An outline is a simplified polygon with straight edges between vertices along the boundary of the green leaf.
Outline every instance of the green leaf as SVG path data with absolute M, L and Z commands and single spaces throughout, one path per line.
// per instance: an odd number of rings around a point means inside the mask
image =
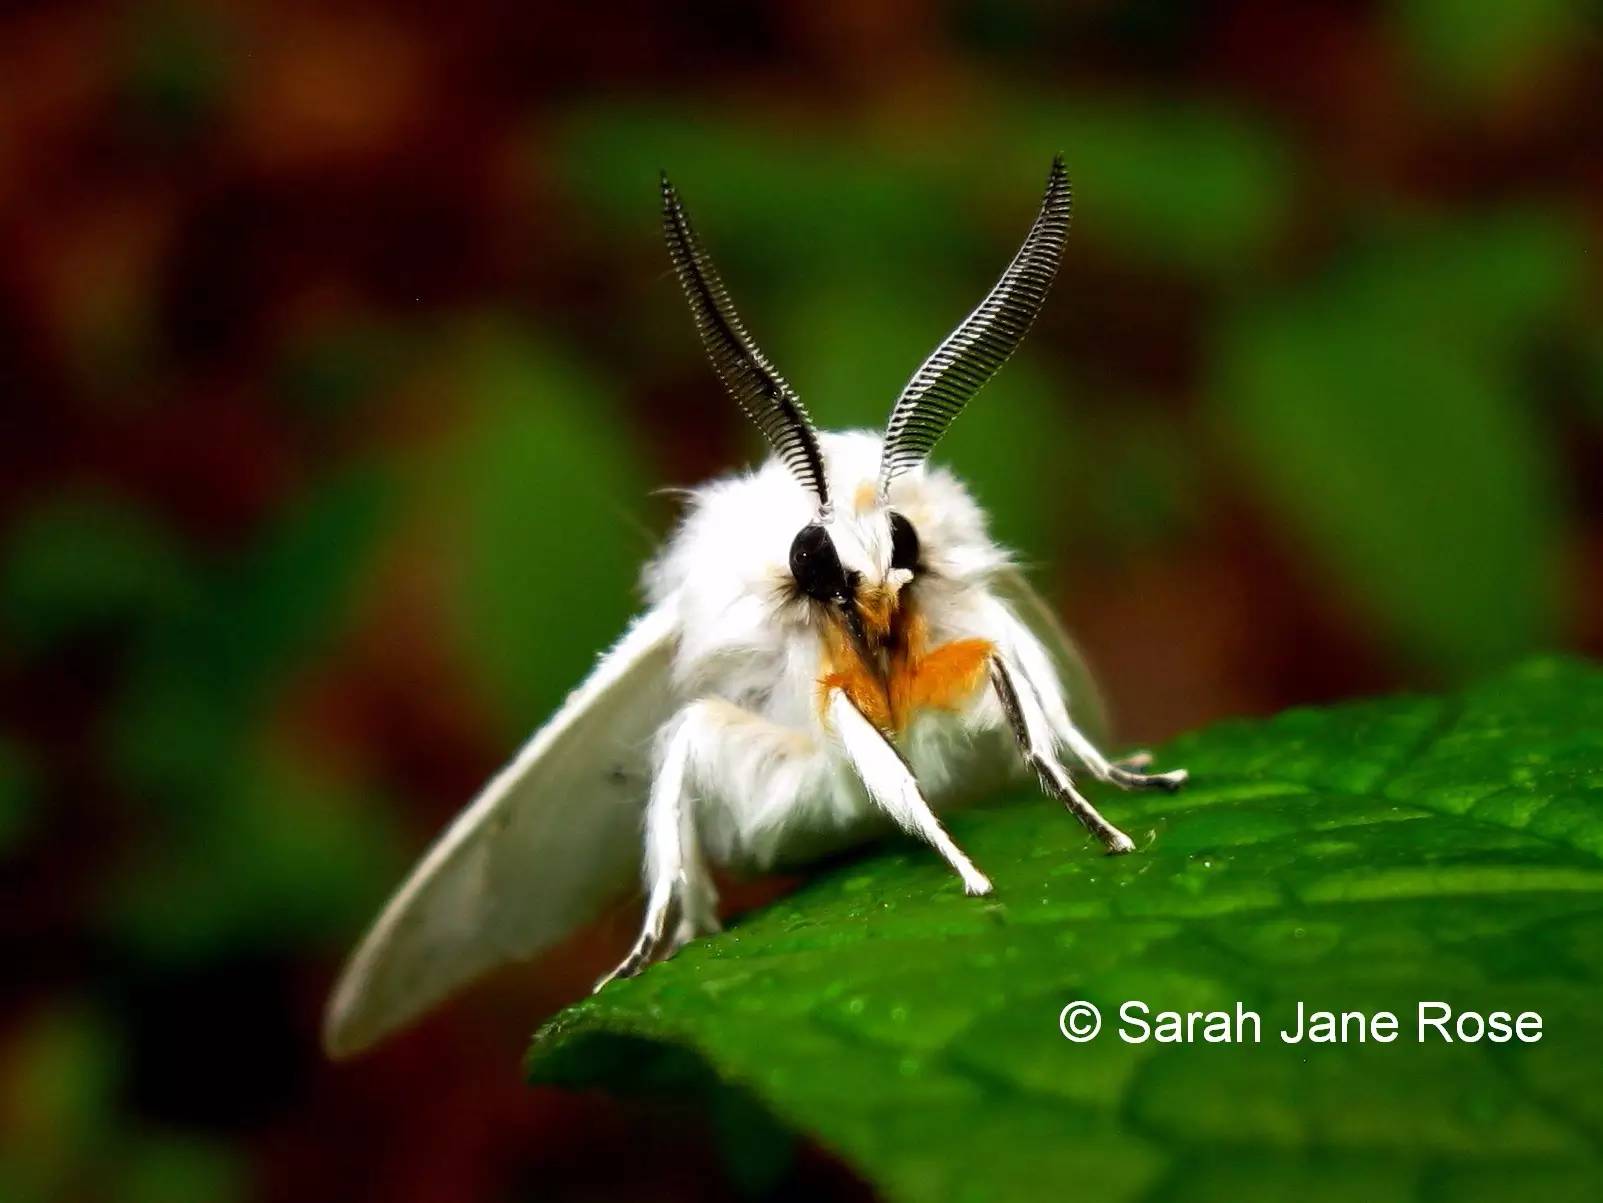
M 904 128 L 775 125 L 745 114 L 612 105 L 579 111 L 565 126 L 560 159 L 587 209 L 645 242 L 656 235 L 648 200 L 659 167 L 673 174 L 730 281 L 781 274 L 787 290 L 808 276 L 826 280 L 896 268 L 922 285 L 932 264 L 939 275 L 983 246 L 986 226 L 1021 236 L 1052 153 L 1063 151 L 1075 184 L 1076 236 L 1114 247 L 1124 257 L 1209 274 L 1234 273 L 1279 230 L 1291 204 L 1292 176 L 1289 156 L 1271 130 L 1225 107 L 1093 99 L 1043 103 L 1037 95 L 1013 95 L 955 116 L 934 138 L 909 138 Z
M 1036 795 L 952 817 L 952 833 L 996 882 L 993 900 L 967 899 L 934 854 L 904 841 L 821 874 L 798 892 L 559 1015 L 534 1039 L 531 1078 L 576 1087 L 667 1088 L 741 1101 L 831 1149 L 891 1200 L 1104 1199 L 1417 1198 L 1426 1181 L 1438 1198 L 1585 1197 L 1603 1165 L 1603 670 L 1551 658 L 1532 662 L 1453 697 L 1388 699 L 1220 725 L 1174 742 L 1159 762 L 1190 767 L 1194 780 L 1177 795 L 1098 795 L 1139 843 L 1135 855 L 1099 856 L 1069 817 Z M 1263 1015 L 1261 1044 L 1126 1043 L 1118 1037 L 1118 1005 L 1133 998 L 1157 1011 L 1249 1007 Z M 1439 998 L 1459 1010 L 1539 1011 L 1545 1032 L 1539 1044 L 1417 1043 L 1416 1005 Z M 1279 1040 L 1300 999 L 1311 1008 L 1396 1012 L 1403 1032 L 1394 1044 L 1303 1045 Z M 1057 1033 L 1060 1008 L 1083 998 L 1105 1013 L 1100 1037 L 1073 1045 Z
M 1075 182 L 1075 224 L 1078 236 L 1110 245 L 1128 259 L 1205 274 L 1240 275 L 1247 259 L 1264 247 L 1281 227 L 1291 205 L 1292 182 L 1290 157 L 1270 130 L 1229 109 L 1196 104 L 1112 103 L 1104 99 L 1061 106 L 1023 107 L 1016 115 L 1017 127 L 1037 141 L 1061 146 Z M 1000 141 L 1017 145 L 1018 135 Z
M 659 169 L 671 173 L 729 282 L 783 278 L 784 288 L 825 264 L 830 274 L 932 253 L 966 228 L 958 199 L 972 193 L 977 171 L 953 171 L 955 153 L 935 154 L 915 144 L 821 126 L 809 128 L 687 107 L 609 106 L 580 110 L 565 124 L 559 161 L 588 209 L 619 229 L 630 231 L 659 255 L 656 192 Z M 1027 190 L 1021 200 L 1020 232 L 1027 227 L 1032 196 Z M 1050 150 L 1037 164 L 1042 180 Z M 749 284 L 738 295 L 751 296 Z
M 213 956 L 223 949 L 337 939 L 356 926 L 398 864 L 396 831 L 378 800 L 344 786 L 331 769 L 275 746 L 262 732 L 286 684 L 338 642 L 393 521 L 397 487 L 389 465 L 361 462 L 317 483 L 272 522 L 253 546 L 198 575 L 193 598 L 152 624 L 135 645 L 126 682 L 105 735 L 119 779 L 135 790 L 143 818 L 141 836 L 125 863 L 103 880 L 99 916 L 111 934 L 144 955 L 173 959 Z
M 74 492 L 50 497 L 25 514 L 8 534 L 0 554 L 0 621 L 16 645 L 27 651 L 41 650 L 61 641 L 84 635 L 127 632 L 168 617 L 189 605 L 196 589 L 192 569 L 168 532 L 131 502 L 94 493 Z
M 1513 4 L 1494 0 L 1406 0 L 1396 7 L 1395 18 L 1406 42 L 1434 81 L 1455 99 L 1475 99 L 1499 92 L 1512 82 L 1531 79 L 1586 39 L 1589 22 L 1595 24 L 1595 14 L 1588 14 L 1585 0 L 1524 0 Z
M 232 73 L 240 67 L 232 34 L 221 14 L 179 0 L 159 0 L 134 6 L 118 43 L 125 73 L 123 84 L 128 106 L 164 143 L 179 143 L 204 130 L 225 104 Z
M 396 487 L 390 469 L 380 464 L 361 464 L 321 481 L 279 515 L 252 547 L 197 577 L 182 606 L 170 607 L 136 644 L 116 720 L 108 734 L 118 774 L 186 823 L 227 805 L 229 783 L 238 777 L 244 734 L 270 710 L 282 685 L 339 639 L 393 521 Z
M 220 1203 L 247 1198 L 248 1166 L 243 1151 L 215 1142 L 208 1142 L 188 1136 L 159 1133 L 134 1137 L 116 1165 L 117 1197 L 127 1203 L 190 1203 L 195 1200 Z
M 1577 339 L 1575 353 L 1577 361 L 1575 371 L 1578 386 L 1576 390 L 1583 416 L 1603 426 L 1603 329 L 1594 328 L 1582 331 Z
M 510 729 L 522 732 L 582 680 L 597 655 L 621 636 L 630 615 L 639 608 L 637 578 L 654 538 L 635 516 L 647 511 L 651 482 L 631 452 L 630 429 L 614 399 L 592 375 L 505 329 L 486 328 L 469 339 L 462 355 L 463 393 L 475 412 L 445 467 L 443 505 L 452 536 L 446 572 L 454 588 L 452 617 L 469 662 L 501 702 Z
M 368 411 L 397 381 L 408 361 L 408 332 L 403 329 L 376 321 L 363 315 L 331 322 L 287 339 L 273 377 L 276 396 L 291 411 L 323 423 L 333 423 L 356 416 L 369 416 Z
M 302 662 L 342 636 L 355 595 L 393 518 L 396 486 L 388 467 L 375 463 L 351 468 L 317 485 L 307 496 L 290 505 L 241 564 L 223 582 L 223 605 L 216 619 L 227 627 L 217 633 L 227 658 L 227 675 L 234 690 L 253 695 L 264 692 Z
M 0 732 L 0 861 L 12 853 L 20 844 L 36 818 L 38 785 L 34 766 L 22 746 Z
M 1558 626 L 1559 468 L 1555 449 L 1540 423 L 1519 355 L 1562 309 L 1577 289 L 1580 240 L 1572 229 L 1545 219 L 1514 213 L 1426 232 L 1406 231 L 1348 258 L 1342 269 L 1304 293 L 1272 298 L 1237 316 L 1223 334 L 1211 390 L 1214 414 L 1240 447 L 1281 520 L 1384 627 L 1399 652 L 1454 676 L 1486 669 L 1550 644 Z
M 24 1201 L 72 1198 L 88 1176 L 86 1167 L 96 1165 L 116 1135 L 121 1052 L 115 1029 L 97 1009 L 74 998 L 65 998 L 21 1018 L 7 1040 L 6 1076 L 0 1083 L 0 1112 L 7 1116 L 7 1125 L 0 1129 L 0 1197 Z
M 217 798 L 148 841 L 126 871 L 108 879 L 102 902 L 107 928 L 143 956 L 166 962 L 193 961 L 242 948 L 325 947 L 331 952 L 356 934 L 404 864 L 398 828 L 381 799 L 349 787 L 287 753 L 269 746 L 239 753 L 232 774 L 213 782 Z

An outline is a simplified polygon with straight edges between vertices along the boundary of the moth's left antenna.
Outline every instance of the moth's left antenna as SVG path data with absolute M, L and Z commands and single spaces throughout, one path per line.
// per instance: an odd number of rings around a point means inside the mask
M 757 347 L 734 309 L 714 265 L 698 239 L 679 196 L 664 171 L 661 177 L 664 233 L 671 258 L 693 314 L 699 336 L 713 366 L 729 393 L 757 426 L 796 479 L 815 495 L 821 517 L 827 517 L 830 506 L 822 457 L 811 419 L 798 396 Z

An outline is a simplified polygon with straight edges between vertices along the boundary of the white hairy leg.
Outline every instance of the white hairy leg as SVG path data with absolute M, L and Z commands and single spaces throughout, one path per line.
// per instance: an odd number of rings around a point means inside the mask
M 1139 788 L 1177 789 L 1188 777 L 1184 769 L 1154 774 L 1142 772 L 1151 762 L 1151 756 L 1143 752 L 1114 763 L 1101 753 L 1071 720 L 1058 677 L 1047 652 L 1034 635 L 1008 608 L 997 606 L 990 620 L 998 627 L 996 641 L 1020 695 L 1033 692 L 1048 734 L 1045 748 L 1065 747 L 1099 780 L 1128 789 Z
M 993 888 L 988 878 L 979 871 L 949 836 L 923 796 L 915 778 L 900 754 L 854 705 L 842 690 L 831 690 L 828 707 L 829 718 L 845 752 L 871 800 L 903 829 L 929 843 L 961 877 L 967 894 L 977 896 L 989 894 Z
M 695 826 L 693 805 L 685 805 L 681 811 L 681 847 L 683 858 L 683 887 L 679 901 L 680 909 L 675 929 L 664 952 L 664 956 L 671 956 L 692 939 L 723 930 L 718 914 L 718 895 Z
M 690 790 L 695 765 L 709 740 L 718 737 L 707 703 L 698 702 L 686 707 L 668 735 L 660 766 L 652 784 L 645 817 L 645 875 L 648 886 L 645 914 L 640 935 L 625 960 L 595 984 L 598 991 L 615 978 L 636 975 L 661 952 L 666 956 L 694 937 L 718 929 L 717 897 L 695 829 L 694 805 Z M 677 907 L 678 919 L 671 943 L 663 943 L 669 915 Z
M 992 684 L 1026 761 L 1039 777 L 1045 790 L 1060 801 L 1113 855 L 1133 851 L 1134 845 L 1128 836 L 1101 816 L 1094 806 L 1075 789 L 1070 775 L 1058 761 L 1053 744 L 1052 732 L 1039 698 L 1027 679 L 1001 655 L 993 655 L 991 665 Z

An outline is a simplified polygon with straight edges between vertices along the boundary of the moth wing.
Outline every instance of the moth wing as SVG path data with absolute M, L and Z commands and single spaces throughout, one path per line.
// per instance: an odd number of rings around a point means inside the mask
M 638 874 L 641 852 L 640 829 L 649 783 L 650 741 L 674 708 L 670 664 L 677 626 L 669 608 L 660 605 L 641 616 L 557 711 L 442 834 L 385 907 L 344 968 L 325 1015 L 323 1042 L 331 1057 L 352 1056 L 411 1020 L 478 976 L 502 964 L 531 957 L 590 919 Z
M 1094 744 L 1101 745 L 1109 738 L 1109 716 L 1103 695 L 1087 662 L 1056 612 L 1031 583 L 1023 570 L 1016 566 L 1008 566 L 994 578 L 995 590 L 1049 652 L 1063 684 L 1073 721 Z

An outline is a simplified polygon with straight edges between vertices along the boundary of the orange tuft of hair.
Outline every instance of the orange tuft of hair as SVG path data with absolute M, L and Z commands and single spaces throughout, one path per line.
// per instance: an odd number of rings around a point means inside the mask
M 866 633 L 877 645 L 887 642 L 892 633 L 892 627 L 897 617 L 896 596 L 892 590 L 883 586 L 861 589 L 855 601 L 856 607 Z
M 918 658 L 893 667 L 890 684 L 893 711 L 898 729 L 903 729 L 916 711 L 927 708 L 957 711 L 970 699 L 985 677 L 994 646 L 987 640 L 973 638 L 949 642 Z
M 924 708 L 959 710 L 972 696 L 985 677 L 994 645 L 984 639 L 962 639 L 927 650 L 927 623 L 909 606 L 885 619 L 885 629 L 892 637 L 887 644 L 886 671 L 882 676 L 865 663 L 856 644 L 834 624 L 825 630 L 826 672 L 818 681 L 820 713 L 825 709 L 831 690 L 841 689 L 864 716 L 889 737 L 904 732 L 915 714 Z M 871 626 L 865 614 L 865 629 Z

